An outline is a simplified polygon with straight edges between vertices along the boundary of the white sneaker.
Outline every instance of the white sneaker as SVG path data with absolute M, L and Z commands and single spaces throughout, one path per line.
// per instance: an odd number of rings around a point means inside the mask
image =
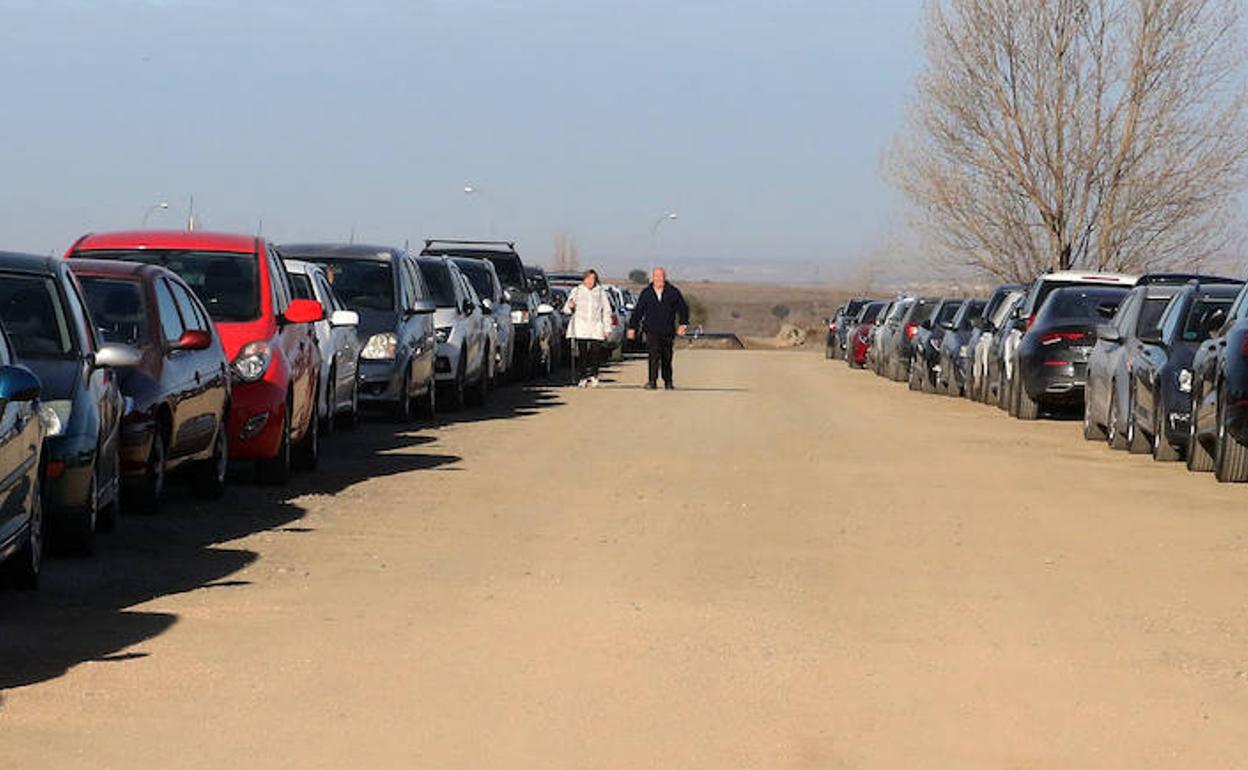
M 582 379 L 578 381 L 577 387 L 582 389 L 588 387 L 589 381 L 586 379 Z
M 594 388 L 598 388 L 600 383 L 599 382 L 599 377 L 595 376 L 590 379 L 589 384 L 590 382 L 590 387 Z

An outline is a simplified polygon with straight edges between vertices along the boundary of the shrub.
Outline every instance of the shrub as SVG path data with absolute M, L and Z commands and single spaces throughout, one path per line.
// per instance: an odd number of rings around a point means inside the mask
M 773 316 L 782 321 L 786 319 L 790 314 L 790 308 L 784 304 L 778 304 L 772 307 L 771 312 Z
M 644 285 L 648 283 L 648 277 L 646 271 L 639 269 L 634 269 L 629 272 L 628 277 L 631 282 L 638 285 Z

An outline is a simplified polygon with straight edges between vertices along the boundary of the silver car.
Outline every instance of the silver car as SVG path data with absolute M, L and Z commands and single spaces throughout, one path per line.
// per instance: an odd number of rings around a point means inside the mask
M 492 339 L 493 359 L 492 381 L 497 382 L 508 376 L 514 354 L 515 334 L 510 301 L 490 260 L 467 257 L 457 257 L 452 259 L 469 281 L 493 327 Z
M 312 325 L 320 355 L 321 364 L 318 392 L 323 395 L 317 411 L 323 433 L 330 433 L 339 421 L 351 428 L 358 424 L 359 410 L 358 374 L 361 345 L 358 336 L 359 317 L 357 313 L 346 308 L 335 295 L 323 270 L 315 265 L 301 260 L 285 259 L 284 263 L 295 298 L 316 300 L 327 310 L 328 316 Z
M 430 256 L 417 259 L 420 271 L 437 307 L 434 317 L 437 352 L 435 360 L 435 375 L 439 386 L 445 394 L 445 401 L 451 409 L 458 409 L 470 401 L 476 404 L 484 403 L 492 380 L 495 355 L 491 347 L 491 330 L 493 326 L 479 297 L 461 270 L 451 258 Z

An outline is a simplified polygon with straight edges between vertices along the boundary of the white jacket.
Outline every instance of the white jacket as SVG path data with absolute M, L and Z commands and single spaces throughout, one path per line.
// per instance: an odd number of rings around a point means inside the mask
M 609 298 L 604 290 L 600 285 L 590 289 L 581 284 L 571 290 L 564 305 L 564 313 L 571 315 L 567 330 L 567 338 L 574 339 L 606 340 L 612 328 L 612 311 Z

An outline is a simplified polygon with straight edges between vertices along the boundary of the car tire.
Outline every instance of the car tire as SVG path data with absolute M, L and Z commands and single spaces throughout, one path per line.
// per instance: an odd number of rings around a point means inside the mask
M 1088 401 L 1085 399 L 1083 414 L 1083 437 L 1089 441 L 1107 441 L 1106 431 L 1098 424 L 1092 421 L 1089 411 Z
M 359 425 L 360 419 L 359 392 L 358 377 L 352 384 L 351 404 L 349 411 L 342 415 L 336 415 L 335 418 L 339 423 L 340 427 L 350 430 L 356 429 Z
M 481 364 L 481 370 L 477 381 L 466 394 L 467 400 L 472 406 L 477 407 L 482 406 L 486 403 L 488 395 L 488 386 L 487 363 L 488 359 L 484 359 Z
M 411 390 L 411 375 L 409 366 L 405 371 L 401 382 L 397 400 L 391 406 L 391 412 L 394 421 L 398 423 L 406 423 L 411 421 L 413 417 Z
M 833 360 L 837 357 L 834 354 L 834 348 L 830 343 L 825 346 L 825 358 L 828 360 Z
M 320 437 L 320 421 L 317 415 L 313 414 L 309 419 L 308 426 L 304 436 L 298 443 L 295 448 L 293 460 L 296 468 L 301 471 L 315 471 L 319 463 Z M 313 404 L 320 403 L 314 396 Z
M 57 530 L 56 546 L 58 551 L 66 555 L 76 557 L 88 557 L 94 552 L 94 540 L 99 518 L 99 505 L 98 482 L 93 469 L 85 508 L 65 518 L 69 519 Z
M 318 417 L 321 422 L 320 429 L 323 435 L 328 436 L 332 435 L 336 427 L 337 409 L 337 374 L 335 369 L 331 369 L 327 382 L 325 398 L 326 407 L 326 417 L 322 420 Z
M 260 483 L 268 485 L 283 485 L 288 482 L 291 474 L 292 464 L 290 432 L 291 406 L 289 400 L 284 410 L 281 431 L 281 440 L 276 453 L 272 458 L 256 461 L 257 475 Z
M 1218 410 L 1217 443 L 1214 464 L 1215 479 L 1223 483 L 1242 483 L 1248 480 L 1248 448 L 1235 439 L 1227 430 L 1226 403 L 1225 391 L 1221 390 L 1218 399 Z
M 465 384 L 464 380 L 466 367 L 461 355 L 455 379 L 446 388 L 446 395 L 447 411 L 456 412 L 460 410 L 464 407 L 466 399 Z
M 1197 418 L 1200 394 L 1193 388 L 1191 411 L 1189 422 L 1189 434 L 1186 455 L 1186 468 L 1192 472 L 1209 472 L 1214 470 L 1214 457 L 1198 439 Z
M 920 375 L 919 370 L 919 365 L 916 359 L 912 356 L 911 360 L 907 380 L 908 389 L 912 391 L 917 391 L 921 390 L 921 384 L 919 380 Z
M 436 419 L 437 407 L 437 387 L 435 378 L 430 378 L 426 386 L 426 394 L 417 400 L 417 410 L 421 418 L 427 421 L 432 421 Z
M 1031 397 L 1026 388 L 1021 377 L 1017 378 L 1016 416 L 1021 420 L 1026 421 L 1033 421 L 1038 419 L 1040 412 L 1040 401 Z
M 1127 450 L 1130 454 L 1140 455 L 1151 454 L 1152 446 L 1138 426 L 1135 417 L 1135 398 L 1134 388 L 1130 389 L 1128 397 L 1127 424 L 1126 438 Z
M 165 485 L 167 479 L 168 443 L 166 437 L 167 429 L 164 420 L 157 422 L 143 477 L 135 488 L 134 507 L 136 512 L 147 515 L 153 515 L 159 512 L 163 498 Z
M 221 498 L 224 494 L 227 484 L 229 458 L 227 418 L 223 416 L 219 424 L 216 436 L 214 440 L 212 454 L 208 459 L 199 461 L 192 471 L 192 493 L 202 499 L 213 500 Z
M 1106 423 L 1106 440 L 1110 449 L 1118 451 L 1125 451 L 1128 447 L 1126 435 L 1124 431 L 1119 430 L 1119 422 L 1117 418 L 1117 388 L 1116 383 L 1110 383 L 1110 397 Z
M 41 494 L 40 481 L 37 480 L 31 492 L 31 520 L 25 543 L 0 566 L 0 578 L 7 585 L 19 590 L 33 590 L 37 588 L 42 569 L 45 542 L 44 515 Z
M 1152 452 L 1153 459 L 1158 462 L 1173 462 L 1181 459 L 1180 451 L 1169 442 L 1165 431 L 1163 405 L 1160 390 L 1154 394 L 1153 403 L 1153 429 Z

